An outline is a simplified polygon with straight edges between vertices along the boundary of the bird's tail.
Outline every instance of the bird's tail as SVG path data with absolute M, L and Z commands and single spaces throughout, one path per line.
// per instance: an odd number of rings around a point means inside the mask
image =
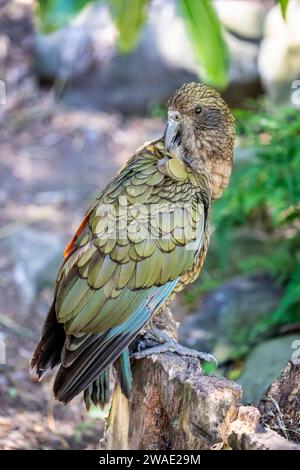
M 55 303 L 53 303 L 46 318 L 43 328 L 41 338 L 33 354 L 31 361 L 31 368 L 36 370 L 37 377 L 41 380 L 48 369 L 52 369 L 57 365 L 61 363 L 66 340 L 66 336 L 63 325 L 57 322 L 55 307 Z M 84 398 L 87 409 L 89 409 L 92 403 L 103 408 L 110 398 L 110 391 L 109 368 L 107 368 L 90 384 L 86 383 L 87 387 L 80 387 L 84 392 Z M 127 347 L 114 362 L 113 366 L 115 373 L 115 377 L 120 386 L 123 393 L 129 399 L 131 395 L 132 381 L 128 348 Z M 61 366 L 56 378 L 54 385 L 54 395 L 60 400 L 66 403 L 78 393 L 73 393 L 67 397 L 65 396 L 64 389 L 68 390 L 70 380 L 73 380 L 75 376 L 79 375 L 76 370 L 72 371 Z M 100 339 L 98 335 L 87 335 L 81 338 L 82 343 L 90 342 L 97 347 L 97 343 Z M 83 359 L 86 353 L 89 358 L 89 349 L 84 346 Z
M 96 406 L 100 406 L 101 410 L 109 402 L 110 396 L 110 391 L 109 368 L 108 368 L 88 387 L 84 391 L 84 402 L 88 411 L 92 403 Z M 132 380 L 132 376 L 131 372 L 128 347 L 114 363 L 113 366 L 115 373 L 115 377 L 124 395 L 129 399 L 131 398 Z
M 89 410 L 92 403 L 96 406 L 100 406 L 101 410 L 104 408 L 105 404 L 109 402 L 110 394 L 109 367 L 89 386 L 84 390 L 84 399 L 87 410 Z
M 36 369 L 36 373 L 39 379 L 41 379 L 49 368 L 53 368 L 60 363 L 61 352 L 64 344 L 66 335 L 62 324 L 59 324 L 56 317 L 55 308 L 55 303 L 53 302 L 45 321 L 42 332 L 41 338 L 33 354 L 31 361 L 31 370 Z
M 114 363 L 115 378 L 119 385 L 123 393 L 127 399 L 131 399 L 132 383 L 132 375 L 129 356 L 129 351 L 127 347 Z

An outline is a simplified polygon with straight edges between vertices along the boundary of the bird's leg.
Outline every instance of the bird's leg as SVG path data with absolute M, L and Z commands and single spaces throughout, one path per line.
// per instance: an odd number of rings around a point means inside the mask
M 166 352 L 170 352 L 175 353 L 181 356 L 185 356 L 198 358 L 201 361 L 209 362 L 213 362 L 217 368 L 218 364 L 214 356 L 208 353 L 202 352 L 188 348 L 179 344 L 177 341 L 169 337 L 167 333 L 153 325 L 152 321 L 150 324 L 150 330 L 147 330 L 145 334 L 142 339 L 138 343 L 137 348 L 137 352 L 132 353 L 131 357 L 135 359 L 141 359 L 152 355 L 159 354 Z

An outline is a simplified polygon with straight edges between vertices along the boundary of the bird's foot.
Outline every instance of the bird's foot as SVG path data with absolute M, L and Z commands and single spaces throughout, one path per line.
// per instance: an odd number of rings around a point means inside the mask
M 208 353 L 197 351 L 181 345 L 175 340 L 169 337 L 167 333 L 152 325 L 151 330 L 147 331 L 143 337 L 139 341 L 137 345 L 137 351 L 131 354 L 131 357 L 135 359 L 141 359 L 152 355 L 164 353 L 169 352 L 175 353 L 181 356 L 185 356 L 198 358 L 200 361 L 211 362 L 215 363 L 215 367 L 219 366 L 218 365 L 216 358 L 212 355 Z

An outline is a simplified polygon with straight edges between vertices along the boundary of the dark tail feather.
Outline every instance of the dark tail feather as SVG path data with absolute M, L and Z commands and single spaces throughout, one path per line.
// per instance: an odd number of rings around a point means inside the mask
M 65 339 L 65 332 L 63 326 L 57 322 L 55 310 L 55 302 L 53 302 L 45 321 L 42 332 L 41 338 L 33 354 L 31 361 L 31 367 L 33 371 L 34 367 L 40 380 L 43 376 L 48 368 L 53 368 L 60 362 L 60 358 Z
M 87 410 L 89 410 L 92 402 L 96 407 L 98 404 L 102 410 L 109 401 L 110 397 L 110 392 L 109 369 L 106 369 L 88 388 L 84 390 L 84 398 Z M 115 377 L 122 391 L 126 398 L 130 399 L 132 386 L 132 378 L 128 347 L 114 363 Z
M 73 358 L 74 352 L 72 348 L 66 357 L 65 343 L 66 337 L 63 325 L 57 322 L 55 310 L 55 302 L 53 302 L 44 324 L 41 338 L 33 354 L 31 361 L 31 368 L 35 370 L 40 380 L 47 370 L 62 362 L 70 362 L 69 367 L 61 366 L 57 374 L 54 385 L 54 393 L 56 398 L 66 403 L 81 391 L 84 391 L 84 401 L 88 410 L 92 402 L 102 408 L 110 399 L 109 365 L 111 356 L 117 356 L 122 350 L 125 344 L 131 341 L 136 334 L 116 338 L 111 344 L 103 342 L 105 335 L 88 335 L 80 340 L 82 344 L 75 351 L 81 353 Z M 132 379 L 128 347 L 114 360 L 114 367 L 116 378 L 124 395 L 129 399 L 131 395 Z M 73 342 L 79 338 L 72 338 Z
M 102 410 L 109 401 L 110 395 L 109 369 L 106 369 L 88 388 L 84 390 L 84 400 L 88 411 L 92 402 L 95 406 L 99 406 Z
M 123 393 L 127 399 L 131 399 L 132 383 L 132 376 L 130 364 L 129 354 L 128 347 L 114 363 L 114 367 L 115 371 L 116 379 Z
M 105 335 L 94 337 L 95 341 L 90 342 L 89 346 L 85 348 L 84 342 L 81 346 L 82 352 L 70 365 L 66 367 L 62 364 L 58 371 L 54 382 L 53 389 L 55 398 L 65 403 L 69 402 L 82 391 L 88 389 L 109 367 L 112 363 L 116 361 L 136 335 L 136 332 L 125 335 L 120 334 L 111 341 L 106 341 Z M 124 356 L 123 361 L 126 372 L 122 373 L 120 377 L 121 382 L 124 384 L 125 390 L 130 388 L 129 358 Z

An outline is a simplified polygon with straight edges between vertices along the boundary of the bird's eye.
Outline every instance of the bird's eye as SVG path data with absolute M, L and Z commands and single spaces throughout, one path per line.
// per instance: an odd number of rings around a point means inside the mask
M 195 111 L 196 114 L 200 114 L 202 110 L 202 107 L 198 105 L 199 106 L 196 106 L 194 111 Z

